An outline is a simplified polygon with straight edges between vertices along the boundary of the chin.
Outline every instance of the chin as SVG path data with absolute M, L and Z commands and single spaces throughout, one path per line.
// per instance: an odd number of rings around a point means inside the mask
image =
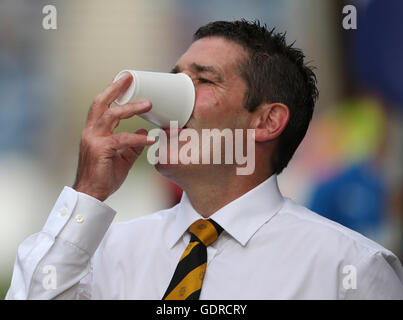
M 154 165 L 155 169 L 162 174 L 167 173 L 165 174 L 170 174 L 183 172 L 190 168 L 192 165 L 176 164 L 169 164 L 171 163 L 164 164 L 158 163 Z
M 183 182 L 191 180 L 191 177 L 197 175 L 197 168 L 201 165 L 183 164 L 162 164 L 158 163 L 154 165 L 155 168 L 160 174 L 182 187 Z

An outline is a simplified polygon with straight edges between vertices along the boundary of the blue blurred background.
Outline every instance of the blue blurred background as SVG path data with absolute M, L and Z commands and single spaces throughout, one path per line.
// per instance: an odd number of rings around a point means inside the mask
M 45 1 L 1 0 L 0 5 L 0 196 L 1 203 L 0 246 L 0 298 L 4 297 L 9 285 L 18 244 L 29 235 L 40 230 L 64 185 L 71 186 L 74 182 L 80 136 L 92 98 L 110 82 L 118 71 L 128 68 L 142 70 L 168 72 L 190 44 L 193 34 L 199 26 L 214 20 L 257 19 L 280 31 L 287 31 L 288 41 L 303 49 L 307 57 L 317 68 L 320 96 L 309 131 L 289 166 L 279 177 L 280 187 L 284 195 L 302 203 L 313 210 L 364 234 L 403 258 L 403 180 L 401 166 L 403 155 L 403 37 L 403 0 L 368 0 L 354 1 L 330 0 L 212 1 L 163 0 L 87 1 Z M 147 163 L 144 152 L 120 190 L 105 202 L 118 211 L 117 221 L 132 219 L 172 205 L 181 193 Z M 44 30 L 42 26 L 42 8 L 49 3 L 57 8 L 57 30 Z M 357 30 L 345 30 L 342 25 L 344 6 L 350 4 L 357 8 Z M 140 126 L 150 129 L 150 124 L 139 118 L 122 121 L 117 131 L 132 131 Z

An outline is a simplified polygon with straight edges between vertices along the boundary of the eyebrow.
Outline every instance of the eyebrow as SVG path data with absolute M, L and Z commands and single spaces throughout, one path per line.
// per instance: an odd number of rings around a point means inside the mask
M 222 81 L 222 77 L 221 75 L 214 67 L 210 66 L 206 66 L 195 63 L 190 64 L 190 68 L 200 73 L 206 72 L 212 74 L 218 82 L 221 82 Z M 179 73 L 181 69 L 177 64 L 171 71 L 171 73 Z

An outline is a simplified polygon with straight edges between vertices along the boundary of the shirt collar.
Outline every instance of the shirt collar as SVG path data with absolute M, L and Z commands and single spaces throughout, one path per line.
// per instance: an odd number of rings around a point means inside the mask
M 259 228 L 268 221 L 279 211 L 283 204 L 284 199 L 279 190 L 276 175 L 272 176 L 254 188 L 228 204 L 209 217 L 215 221 L 229 234 L 244 247 L 248 241 Z M 169 236 L 168 244 L 171 249 L 192 223 L 199 219 L 203 218 L 192 206 L 188 197 L 184 191 L 178 207 L 173 230 Z

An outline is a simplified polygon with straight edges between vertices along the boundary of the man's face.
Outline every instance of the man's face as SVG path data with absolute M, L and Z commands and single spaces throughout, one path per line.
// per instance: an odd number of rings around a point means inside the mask
M 246 89 L 246 84 L 239 74 L 239 69 L 238 64 L 248 56 L 246 52 L 240 45 L 219 37 L 208 37 L 195 41 L 183 55 L 172 70 L 173 73 L 183 72 L 190 76 L 194 82 L 196 94 L 195 105 L 192 115 L 189 121 L 186 125 L 187 128 L 195 129 L 201 138 L 201 129 L 212 129 L 216 128 L 220 130 L 227 128 L 232 130 L 237 128 L 244 129 L 248 128 L 249 113 L 244 106 L 244 97 Z M 168 153 L 168 165 L 157 164 L 156 168 L 161 172 L 169 175 L 174 166 L 178 169 L 178 165 L 169 165 L 169 150 Z M 186 142 L 179 141 L 179 150 Z
M 242 121 L 242 117 L 239 113 L 248 113 L 244 106 L 244 96 L 246 88 L 246 84 L 239 74 L 237 64 L 246 58 L 246 52 L 241 46 L 233 42 L 217 37 L 201 38 L 192 44 L 179 60 L 173 70 L 173 72 L 183 72 L 190 76 L 194 82 L 196 93 L 195 107 L 192 116 L 186 126 L 197 130 L 203 128 L 244 128 L 245 124 Z

